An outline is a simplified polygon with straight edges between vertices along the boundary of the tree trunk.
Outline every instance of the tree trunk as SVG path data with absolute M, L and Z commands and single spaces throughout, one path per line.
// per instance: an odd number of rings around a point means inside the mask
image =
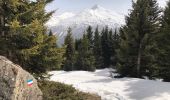
M 4 33 L 4 20 L 3 16 L 0 16 L 0 26 L 1 36 L 2 36 L 6 35 Z
M 2 1 L 2 3 L 0 9 L 0 36 L 4 36 L 5 34 L 4 28 L 5 26 L 5 13 L 4 15 L 5 12 L 3 6 L 5 6 L 5 1 Z
M 138 51 L 137 64 L 137 77 L 140 78 L 140 73 L 141 61 L 141 53 L 142 49 L 141 51 L 142 47 L 142 43 L 140 42 Z

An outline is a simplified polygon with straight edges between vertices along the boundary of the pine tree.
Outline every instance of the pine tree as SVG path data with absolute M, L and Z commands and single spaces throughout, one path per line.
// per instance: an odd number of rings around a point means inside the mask
M 119 42 L 119 35 L 117 31 L 117 30 L 116 28 L 113 34 L 112 28 L 109 32 L 109 47 L 110 53 L 111 57 L 110 55 L 111 61 L 111 65 L 114 69 L 117 63 L 117 55 L 116 50 L 120 47 L 118 46 Z
M 101 68 L 105 65 L 103 65 L 102 50 L 101 41 L 101 37 L 99 32 L 98 27 L 97 27 L 94 34 L 94 45 L 93 50 L 95 58 L 95 64 L 96 68 Z
M 170 39 L 169 41 L 170 35 L 170 1 L 168 2 L 163 15 L 162 20 L 161 34 L 158 35 L 158 39 L 157 43 L 159 47 L 159 55 L 157 60 L 159 64 L 159 68 L 158 72 L 159 72 L 157 76 L 160 78 L 162 78 L 165 80 L 163 81 L 168 81 L 169 83 L 170 79 Z
M 0 39 L 5 47 L 1 48 L 0 49 L 0 54 L 1 54 L 9 58 L 16 63 L 17 63 L 30 72 L 35 74 L 40 75 L 44 73 L 50 68 L 61 65 L 61 61 L 59 61 L 59 59 L 62 55 L 63 50 L 57 49 L 56 42 L 56 37 L 52 36 L 48 36 L 46 33 L 47 31 L 45 26 L 44 25 L 49 18 L 52 14 L 54 12 L 46 13 L 45 8 L 46 5 L 52 1 L 53 0 L 39 0 L 32 2 L 34 1 L 24 0 L 2 0 L 4 1 L 0 1 L 0 5 L 1 5 L 0 9 L 2 12 L 0 13 L 1 21 L 1 35 Z
M 80 39 L 76 39 L 75 42 L 75 49 L 77 52 L 79 48 L 81 44 L 81 42 L 83 40 Z
M 156 47 L 155 37 L 158 31 L 159 27 L 159 19 L 160 11 L 157 3 L 156 0 L 138 0 L 135 2 L 133 2 L 133 8 L 130 13 L 126 18 L 126 25 L 121 28 L 120 33 L 121 37 L 120 44 L 120 49 L 118 50 L 118 54 L 119 62 L 117 65 L 118 71 L 121 75 L 122 76 L 141 77 L 145 75 L 152 79 L 154 71 L 154 68 L 158 67 L 157 66 L 155 63 L 156 59 L 156 51 L 157 45 Z
M 114 48 L 115 50 L 114 46 L 114 42 L 113 33 L 112 29 L 110 29 L 108 35 L 108 48 L 109 46 L 108 50 L 109 52 L 107 53 L 111 56 L 109 56 L 110 60 L 109 64 L 110 66 L 108 67 L 113 67 L 114 59 L 115 55 L 114 51 L 115 52 Z
M 89 43 L 89 45 L 92 50 L 93 46 L 93 33 L 91 25 L 90 27 L 89 25 L 86 31 L 87 33 L 87 37 L 89 40 L 90 45 Z
M 71 27 L 70 29 L 69 27 L 67 35 L 65 39 L 66 50 L 65 55 L 64 69 L 65 71 L 69 71 L 73 70 L 74 66 L 75 56 L 75 52 L 74 43 L 71 31 Z
M 22 2 L 20 2 L 17 0 L 1 0 L 0 3 L 0 39 L 1 45 L 0 50 L 0 54 L 5 56 L 9 58 L 10 59 L 12 59 L 12 55 L 11 50 L 14 49 L 11 45 L 10 43 L 10 39 L 9 39 L 11 36 L 9 32 L 10 31 L 9 27 L 10 23 L 14 21 L 15 18 L 16 20 L 16 15 L 17 17 L 19 13 L 17 8 L 19 8 L 21 3 Z M 20 11 L 22 11 L 26 8 L 24 7 L 23 6 L 23 10 Z M 19 25 L 15 26 L 18 27 L 18 26 Z M 16 22 L 15 24 L 17 24 Z
M 53 36 L 53 33 L 51 29 L 49 32 L 49 36 Z
M 79 46 L 76 62 L 76 69 L 79 70 L 91 71 L 95 71 L 95 65 L 94 67 L 95 61 L 92 50 L 91 50 L 89 46 L 90 44 L 90 42 L 86 34 L 85 35 L 84 33 L 83 38 L 81 41 L 80 48 Z
M 76 49 L 75 54 L 75 63 L 74 70 L 83 70 L 83 65 L 82 67 L 83 63 L 82 65 L 83 59 L 82 55 L 81 57 L 82 47 L 82 39 L 76 39 L 75 42 L 75 51 Z
M 42 44 L 41 49 L 41 53 L 40 53 L 42 60 L 39 62 L 42 62 L 42 65 L 48 70 L 57 70 L 61 69 L 61 66 L 64 59 L 63 60 L 63 56 L 65 52 L 65 48 L 58 48 L 58 47 L 56 43 L 57 39 L 56 36 L 52 35 L 54 34 L 49 34 L 50 35 L 45 35 L 44 43 Z M 52 33 L 52 31 L 50 32 Z
M 102 53 L 103 61 L 104 65 L 103 68 L 106 68 L 110 66 L 111 62 L 111 54 L 110 49 L 109 45 L 110 47 L 109 34 L 109 30 L 107 25 L 105 28 L 105 29 L 102 30 L 101 37 Z

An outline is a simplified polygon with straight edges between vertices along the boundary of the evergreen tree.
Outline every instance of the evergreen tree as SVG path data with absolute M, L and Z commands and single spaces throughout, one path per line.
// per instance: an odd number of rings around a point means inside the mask
M 54 34 L 49 34 L 50 35 L 45 35 L 44 43 L 42 44 L 41 49 L 41 53 L 40 53 L 42 60 L 39 58 L 41 61 L 39 61 L 43 63 L 41 64 L 48 70 L 57 70 L 61 69 L 61 66 L 64 59 L 63 60 L 64 51 L 65 53 L 65 48 L 58 48 L 56 43 L 57 39 L 56 36 L 52 35 Z M 52 31 L 50 32 L 52 33 Z
M 0 54 L 5 56 L 9 58 L 10 59 L 12 59 L 12 55 L 11 50 L 15 48 L 11 46 L 10 41 L 11 34 L 8 32 L 10 31 L 9 26 L 11 23 L 12 22 L 16 19 L 16 15 L 17 16 L 20 14 L 17 8 L 18 8 L 22 7 L 20 6 L 22 2 L 20 2 L 17 0 L 1 0 L 0 3 L 0 39 L 1 45 L 0 50 Z M 16 28 L 17 26 L 18 28 L 18 24 L 20 24 L 15 21 Z M 24 5 L 23 8 L 21 11 L 24 11 L 26 7 Z M 14 23 L 13 24 L 14 26 Z
M 84 33 L 83 38 L 81 41 L 80 48 L 79 46 L 78 53 L 76 61 L 76 69 L 79 70 L 91 71 L 95 71 L 95 65 L 94 67 L 95 61 L 92 50 L 91 51 L 89 47 L 90 43 L 89 38 L 88 40 L 86 33 L 85 35 Z
M 94 34 L 94 45 L 93 49 L 95 60 L 95 64 L 96 68 L 101 68 L 105 65 L 103 65 L 102 50 L 101 41 L 101 37 L 99 32 L 98 27 L 97 27 Z
M 109 32 L 109 47 L 110 53 L 111 57 L 110 55 L 111 59 L 111 65 L 114 69 L 117 63 L 117 57 L 116 50 L 120 47 L 118 46 L 119 42 L 119 35 L 117 31 L 117 30 L 116 28 L 113 34 L 112 28 Z
M 82 66 L 83 58 L 81 55 L 82 49 L 81 50 L 82 46 L 82 39 L 76 39 L 75 42 L 75 51 L 76 49 L 75 54 L 75 63 L 74 70 L 83 70 Z
M 81 44 L 81 42 L 83 40 L 80 39 L 76 39 L 75 42 L 75 49 L 77 52 L 79 48 Z
M 49 31 L 49 36 L 53 36 L 52 30 Z
M 65 39 L 66 50 L 65 55 L 64 69 L 65 71 L 69 71 L 73 70 L 75 57 L 75 53 L 74 42 L 72 37 L 71 28 L 69 28 L 68 31 L 67 35 Z
M 89 43 L 89 45 L 92 50 L 93 46 L 93 33 L 91 25 L 90 27 L 89 25 L 86 31 L 87 33 L 87 37 L 89 40 L 90 45 Z
M 117 65 L 117 69 L 121 76 L 141 77 L 144 76 L 144 75 L 150 77 L 148 78 L 153 78 L 154 70 L 157 66 L 155 63 L 156 59 L 156 55 L 157 49 L 156 51 L 157 45 L 156 47 L 155 37 L 158 31 L 159 27 L 159 17 L 160 13 L 158 5 L 156 1 L 157 0 L 138 0 L 135 2 L 133 2 L 133 8 L 130 13 L 126 18 L 126 25 L 121 28 L 120 33 L 121 37 L 120 44 L 120 49 L 118 50 L 118 54 L 119 62 Z
M 25 0 L 1 0 L 0 3 L 0 9 L 2 12 L 0 13 L 1 21 L 0 23 L 1 27 L 0 32 L 1 30 L 1 35 L 0 40 L 2 44 L 3 42 L 3 46 L 4 47 L 0 48 L 0 54 L 5 56 L 9 58 L 16 63 L 17 63 L 30 72 L 41 76 L 41 74 L 46 72 L 49 69 L 55 66 L 57 67 L 57 66 L 61 65 L 61 61 L 59 59 L 62 55 L 63 50 L 57 49 L 56 42 L 56 37 L 54 36 L 48 36 L 46 33 L 47 31 L 45 26 L 43 25 L 46 23 L 53 12 L 47 13 L 46 14 L 45 7 L 46 5 L 52 1 L 53 0 L 39 0 L 35 1 Z
M 111 62 L 111 57 L 110 46 L 109 48 L 110 44 L 109 41 L 110 43 L 109 38 L 109 30 L 107 25 L 106 28 L 102 30 L 101 37 L 102 52 L 103 61 L 104 65 L 103 68 L 106 68 L 110 66 Z
M 160 73 L 158 74 L 157 75 L 157 76 L 164 79 L 164 81 L 170 81 L 170 39 L 169 41 L 170 35 L 170 1 L 168 2 L 163 15 L 162 20 L 161 34 L 158 35 L 158 39 L 157 43 L 159 48 L 159 52 L 160 50 L 159 55 L 157 60 L 159 64 L 159 67 L 160 65 L 158 72 Z
M 115 55 L 114 50 L 115 52 L 114 48 L 115 50 L 114 46 L 114 42 L 113 33 L 112 29 L 110 29 L 108 35 L 108 52 L 109 50 L 108 54 L 111 56 L 109 56 L 110 60 L 109 64 L 110 66 L 108 67 L 113 67 L 114 59 Z

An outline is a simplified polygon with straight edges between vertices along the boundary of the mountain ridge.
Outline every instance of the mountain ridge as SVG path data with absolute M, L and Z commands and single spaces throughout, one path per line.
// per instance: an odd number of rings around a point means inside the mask
M 69 27 L 72 28 L 73 37 L 76 38 L 80 38 L 82 37 L 85 30 L 88 26 L 92 26 L 93 28 L 93 29 L 97 27 L 98 26 L 100 30 L 104 28 L 102 27 L 108 26 L 108 27 L 113 29 L 113 30 L 120 27 L 120 26 L 124 24 L 124 17 L 123 15 L 105 8 L 99 5 L 94 5 L 94 6 L 88 9 L 84 9 L 84 10 L 80 12 L 75 14 L 76 13 L 66 12 L 62 14 L 57 16 L 53 16 L 46 25 L 48 26 L 48 28 L 52 30 L 54 34 L 58 35 L 59 43 L 62 44 L 64 43 L 64 39 L 67 34 L 67 30 Z

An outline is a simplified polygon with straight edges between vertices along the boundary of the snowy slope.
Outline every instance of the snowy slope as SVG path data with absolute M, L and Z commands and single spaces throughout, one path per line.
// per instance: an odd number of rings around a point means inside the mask
M 95 93 L 101 96 L 103 100 L 170 100 L 170 83 L 155 81 L 149 80 L 145 80 L 133 78 L 113 79 L 109 77 L 109 69 L 104 69 L 102 70 L 97 70 L 96 72 L 76 71 L 69 72 L 59 71 L 53 71 L 49 73 L 52 74 L 53 74 L 50 79 L 50 80 L 55 81 L 62 82 L 66 84 L 71 84 L 76 88 L 82 91 L 86 92 Z
M 50 19 L 46 24 L 49 28 L 54 27 L 55 27 L 61 23 L 61 21 L 62 21 L 71 17 L 75 16 L 75 14 L 70 12 L 66 12 L 64 13 L 60 14 L 62 15 L 53 15 Z
M 86 9 L 80 12 L 75 14 L 67 12 L 62 14 L 58 16 L 53 16 L 46 25 L 58 36 L 60 42 L 63 43 L 64 37 L 66 36 L 68 27 L 71 27 L 73 32 L 73 36 L 74 38 L 78 38 L 82 37 L 83 34 L 86 27 L 90 25 L 95 28 L 98 25 L 101 30 L 104 26 L 108 25 L 109 28 L 117 28 L 121 26 L 124 22 L 124 17 L 123 15 L 112 11 L 104 8 L 98 5 L 96 5 L 89 9 Z

